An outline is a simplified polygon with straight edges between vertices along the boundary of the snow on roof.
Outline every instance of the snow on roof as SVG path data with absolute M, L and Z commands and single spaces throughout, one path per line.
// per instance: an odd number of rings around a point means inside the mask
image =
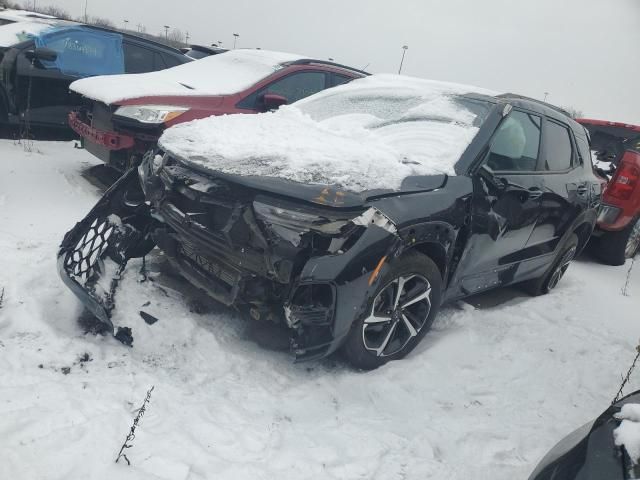
M 25 41 L 41 33 L 46 30 L 53 28 L 52 24 L 37 22 L 17 22 L 0 26 L 0 47 L 9 47 L 21 42 Z
M 79 80 L 71 84 L 71 90 L 90 98 L 109 104 L 128 99 L 153 96 L 206 96 L 228 95 L 237 93 L 251 86 L 279 69 L 282 63 L 294 61 L 305 57 L 297 55 L 263 50 L 243 50 L 230 51 L 161 71 L 141 74 L 100 77 Z
M 0 9 L 0 19 L 9 20 L 16 22 L 19 21 L 36 21 L 41 19 L 44 20 L 52 20 L 56 19 L 56 17 L 49 15 L 39 13 L 25 10 L 3 9 Z
M 458 95 L 471 92 L 494 94 L 480 88 L 393 75 L 374 75 L 317 94 L 278 111 L 254 115 L 233 115 L 208 118 L 179 125 L 167 130 L 159 141 L 163 149 L 187 161 L 212 170 L 230 174 L 271 176 L 304 183 L 334 185 L 356 192 L 377 189 L 400 189 L 404 178 L 416 175 L 445 174 L 454 175 L 454 165 L 477 133 L 483 106 L 475 108 L 475 112 Z

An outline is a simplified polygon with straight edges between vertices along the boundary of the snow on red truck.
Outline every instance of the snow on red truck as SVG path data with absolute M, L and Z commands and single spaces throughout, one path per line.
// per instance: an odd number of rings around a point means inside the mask
M 603 202 L 594 234 L 597 238 L 597 254 L 605 262 L 612 265 L 621 265 L 629 258 L 633 258 L 640 250 L 640 126 L 599 120 L 579 119 L 578 121 L 590 132 L 592 145 L 599 169 L 609 180 L 603 195 Z

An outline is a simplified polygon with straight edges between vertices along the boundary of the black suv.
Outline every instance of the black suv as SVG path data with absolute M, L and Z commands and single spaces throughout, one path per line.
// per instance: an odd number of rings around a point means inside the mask
M 147 154 L 138 170 L 129 170 L 104 196 L 85 219 L 66 235 L 58 255 L 61 278 L 109 328 L 115 283 L 100 277 L 106 272 L 122 272 L 128 258 L 144 256 L 157 245 L 188 280 L 224 304 L 246 310 L 253 318 L 283 321 L 291 329 L 293 350 L 297 359 L 319 359 L 341 348 L 354 365 L 367 370 L 407 355 L 428 332 L 442 303 L 497 287 L 524 282 L 533 294 L 545 294 L 554 288 L 594 230 L 602 184 L 593 172 L 587 135 L 583 127 L 552 106 L 513 95 L 492 96 L 426 81 L 374 75 L 315 95 L 273 113 L 243 116 L 213 117 L 169 129 L 159 141 L 164 152 Z M 363 122 L 355 129 L 365 140 L 348 141 L 348 122 Z M 399 152 L 397 164 L 380 165 L 392 149 Z M 301 131 L 290 119 L 285 132 L 281 118 L 299 118 Z M 327 165 L 335 165 L 341 172 L 327 173 Z M 233 151 L 246 151 L 246 158 L 234 157 Z M 386 145 L 374 156 L 376 141 Z M 307 135 L 314 122 L 322 126 Z M 398 182 L 398 172 L 409 172 Z M 289 168 L 300 161 L 305 167 Z M 451 157 L 449 167 L 441 158 Z
M 76 80 L 91 76 L 127 73 L 141 73 L 161 70 L 188 62 L 193 60 L 180 51 L 155 42 L 132 35 L 93 26 L 82 25 L 71 22 L 53 20 L 47 23 L 18 22 L 0 26 L 0 36 L 7 38 L 15 37 L 15 41 L 7 45 L 0 45 L 0 126 L 32 124 L 36 126 L 68 128 L 68 113 L 83 103 L 80 96 L 69 91 L 69 85 Z M 2 29 L 11 29 L 10 35 Z

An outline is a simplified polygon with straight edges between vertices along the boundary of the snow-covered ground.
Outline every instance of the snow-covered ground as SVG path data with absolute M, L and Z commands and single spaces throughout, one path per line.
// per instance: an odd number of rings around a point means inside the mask
M 640 267 L 633 270 L 627 296 L 621 294 L 629 267 L 606 267 L 585 258 L 574 263 L 557 291 L 545 297 L 531 298 L 503 290 L 474 299 L 445 308 L 424 342 L 406 359 L 368 373 L 359 373 L 334 360 L 293 366 L 288 355 L 260 347 L 250 340 L 251 325 L 226 309 L 195 301 L 195 293 L 167 274 L 152 282 L 138 283 L 134 263 L 120 287 L 115 321 L 133 327 L 134 345 L 129 349 L 111 338 L 84 334 L 78 322 L 82 306 L 56 275 L 56 249 L 64 233 L 87 212 L 100 194 L 81 174 L 97 161 L 69 143 L 36 142 L 31 153 L 10 141 L 0 140 L 0 289 L 5 288 L 0 317 L 0 479 L 316 479 L 525 479 L 545 452 L 568 432 L 600 414 L 609 404 L 634 355 L 634 345 L 640 335 Z M 150 386 L 156 386 L 127 455 L 133 465 L 113 461 Z M 142 309 L 160 319 L 148 326 L 137 313 Z M 628 391 L 639 387 L 640 376 L 635 373 Z

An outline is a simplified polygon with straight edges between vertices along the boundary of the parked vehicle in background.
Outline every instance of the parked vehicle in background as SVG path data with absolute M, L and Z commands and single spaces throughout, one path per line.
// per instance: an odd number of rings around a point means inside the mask
M 609 179 L 603 198 L 603 204 L 594 235 L 597 239 L 594 250 L 597 255 L 605 262 L 612 265 L 623 265 L 626 260 L 635 256 L 640 250 L 640 126 L 599 120 L 579 119 L 578 121 L 590 131 L 592 148 L 595 152 L 601 173 Z
M 69 92 L 69 85 L 77 79 L 97 75 L 107 75 L 123 73 L 140 73 L 164 69 L 192 61 L 180 51 L 152 41 L 126 34 L 97 27 L 77 24 L 72 22 L 55 20 L 32 22 L 16 22 L 0 26 L 0 126 L 15 126 L 28 124 L 36 126 L 68 128 L 68 115 L 71 110 L 80 106 L 80 97 Z
M 600 181 L 593 173 L 585 129 L 547 104 L 509 95 L 495 97 L 469 87 L 389 75 L 367 77 L 317 94 L 274 113 L 212 117 L 167 129 L 159 143 L 165 153 L 147 155 L 138 169 L 131 169 L 105 195 L 87 217 L 65 236 L 59 254 L 60 276 L 108 328 L 114 329 L 110 319 L 114 284 L 108 277 L 123 270 L 129 258 L 145 256 L 156 244 L 184 277 L 222 303 L 249 312 L 254 319 L 282 321 L 290 328 L 297 360 L 321 358 L 342 348 L 353 365 L 368 370 L 408 354 L 428 332 L 442 303 L 489 289 L 527 281 L 531 294 L 544 294 L 554 289 L 593 231 L 600 202 Z M 267 87 L 250 94 L 253 103 Z
M 162 72 L 143 75 L 85 79 L 71 84 L 71 89 L 86 98 L 85 107 L 70 114 L 69 125 L 83 138 L 85 148 L 107 164 L 119 170 L 138 164 L 144 153 L 155 146 L 164 129 L 177 124 L 216 115 L 265 112 L 296 101 L 323 90 L 365 76 L 364 72 L 334 63 L 311 59 L 298 55 L 260 50 L 241 49 L 219 54 Z
M 191 45 L 188 47 L 180 49 L 184 54 L 196 60 L 204 58 L 226 52 L 228 50 L 214 46 L 209 47 L 205 46 L 197 45 Z
M 630 428 L 640 433 L 638 422 L 640 410 L 640 391 L 636 391 L 613 404 L 595 420 L 589 422 L 565 437 L 545 455 L 529 478 L 531 480 L 630 480 L 640 478 L 640 467 L 637 463 L 638 459 L 631 459 L 629 453 L 640 445 L 640 437 L 637 433 L 616 438 L 616 431 L 623 422 L 630 422 Z M 635 441 L 625 447 L 622 441 L 632 439 L 635 435 Z
M 56 17 L 40 13 L 23 10 L 5 9 L 7 8 L 0 7 L 0 26 L 12 23 L 24 21 L 32 21 L 32 22 L 56 20 Z

